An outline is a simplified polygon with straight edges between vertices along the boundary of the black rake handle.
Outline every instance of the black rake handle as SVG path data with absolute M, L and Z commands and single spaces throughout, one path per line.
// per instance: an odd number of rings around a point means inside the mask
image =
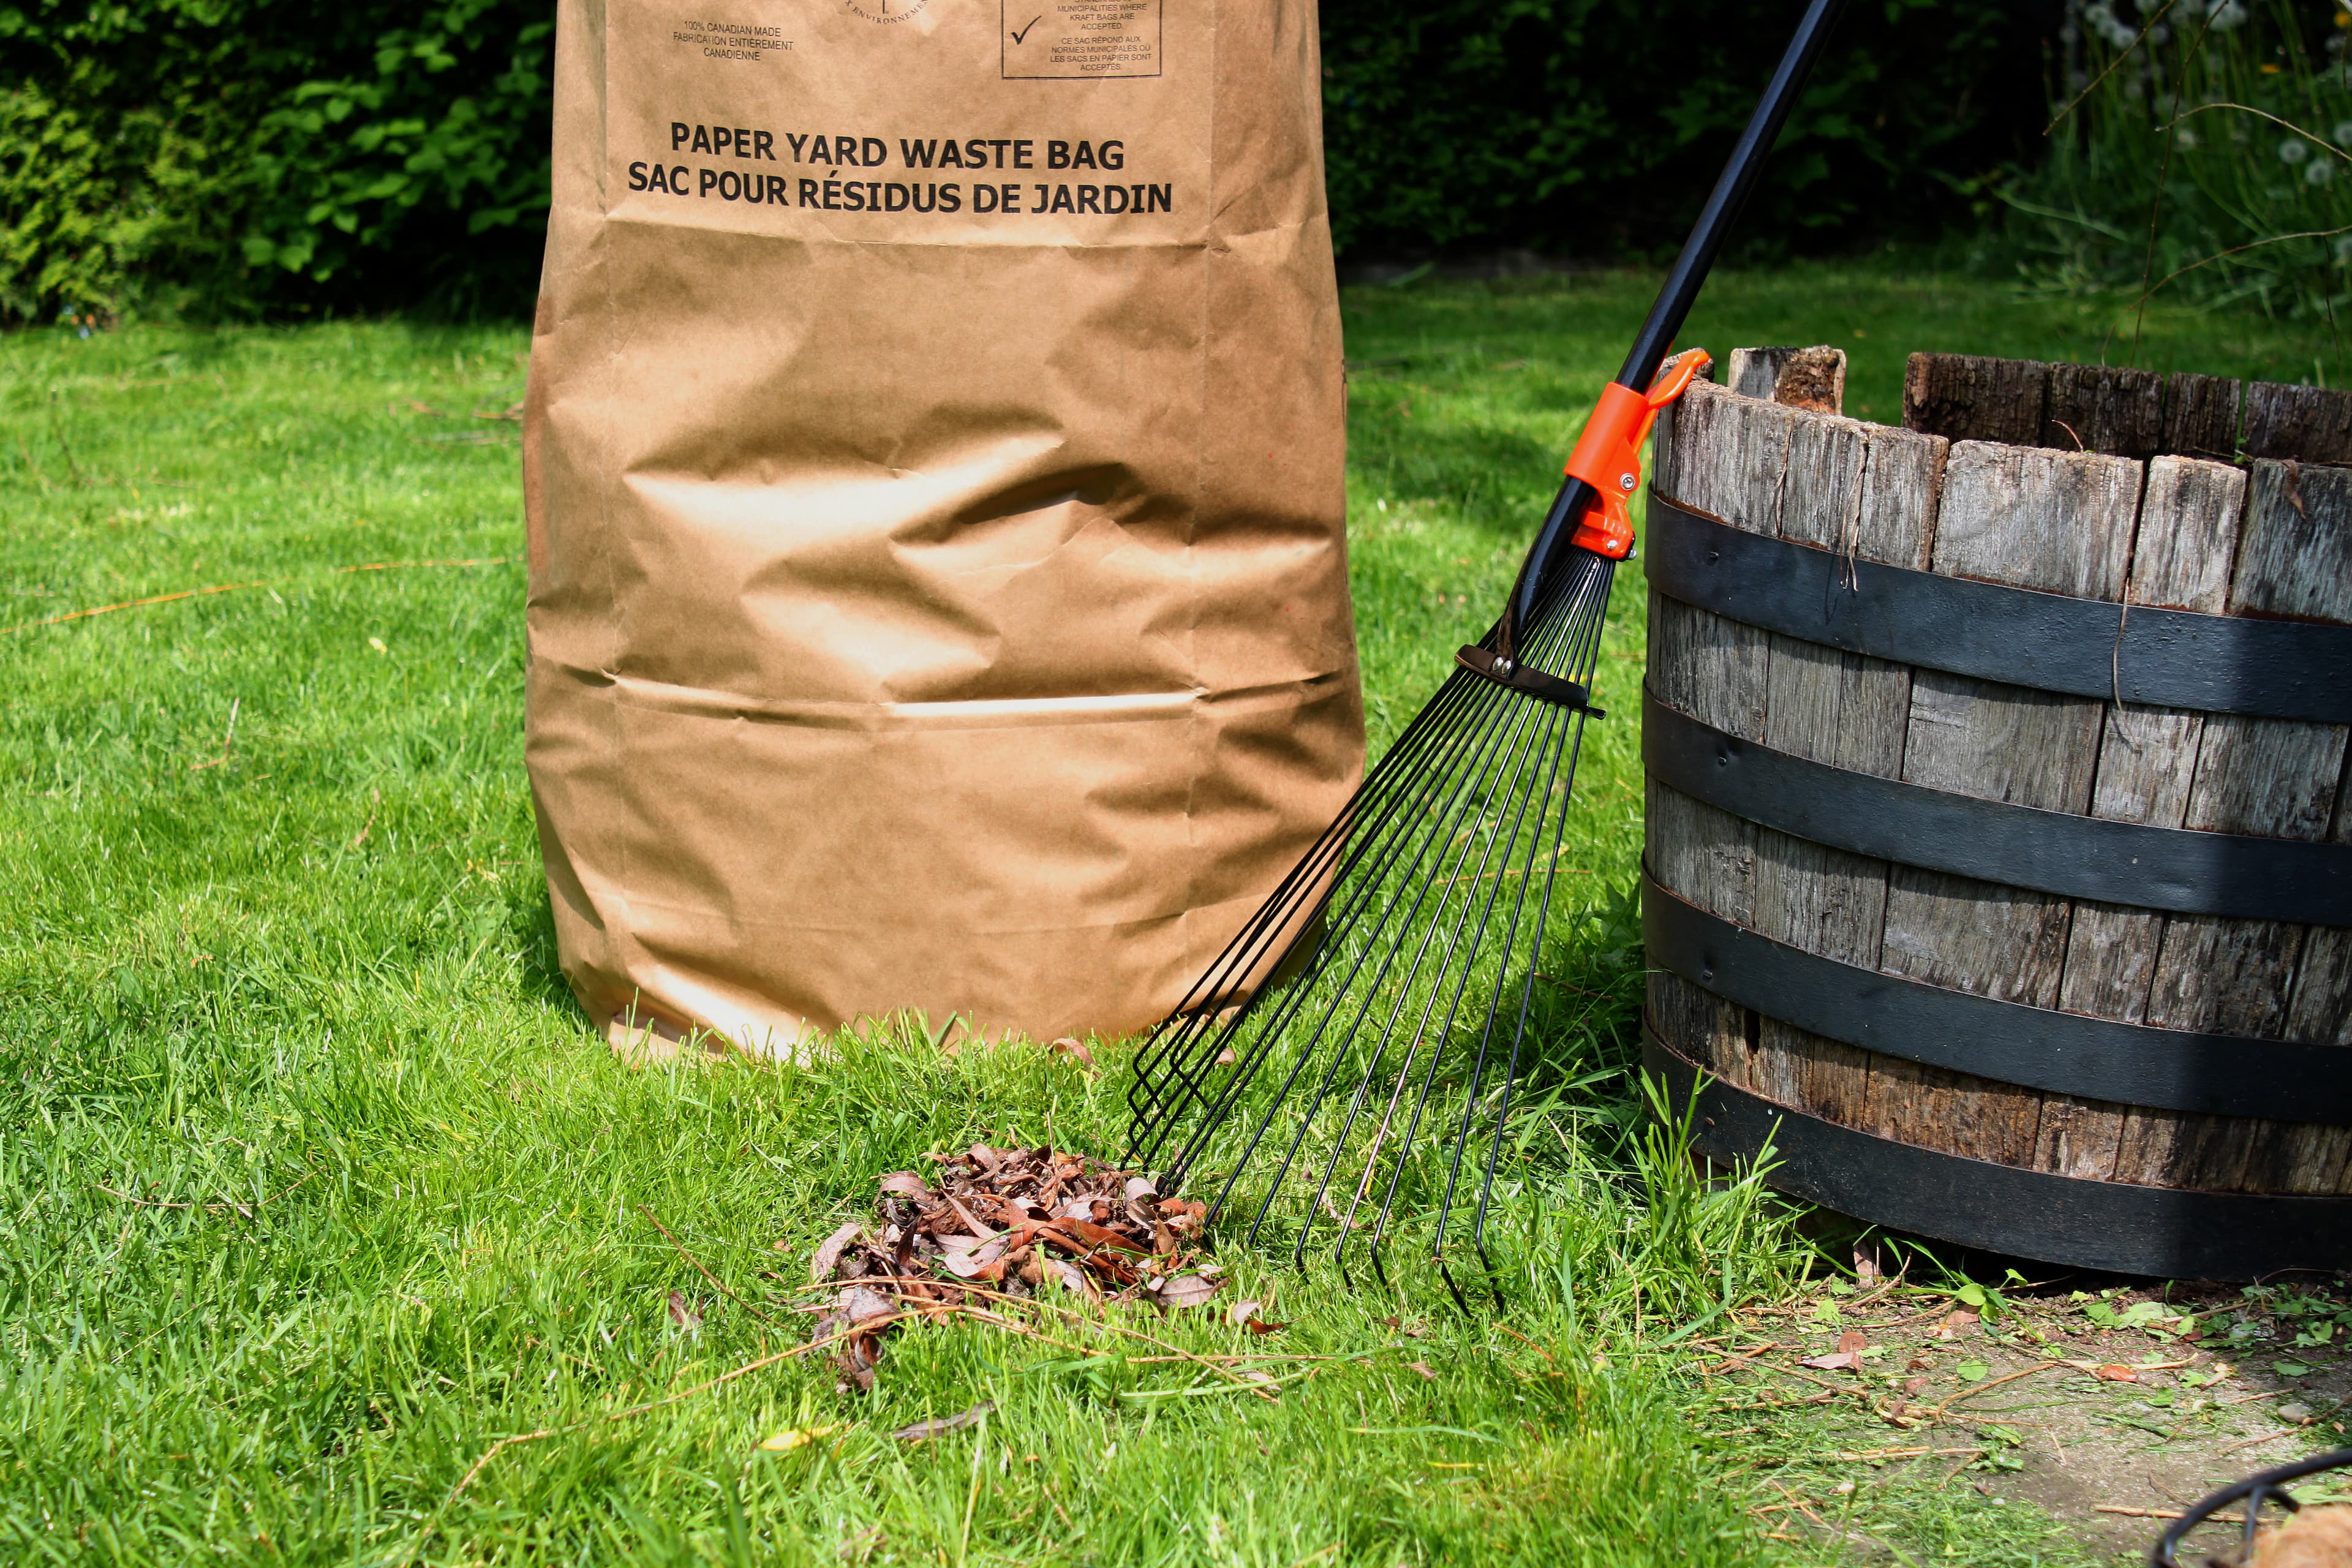
M 1633 391 L 1647 390 L 1680 331 L 1740 210 L 1760 177 L 1766 161 L 1843 9 L 1845 0 L 1812 0 L 1658 294 L 1615 382 Z M 1518 629 L 1528 624 L 1579 521 L 1599 498 L 1589 483 L 1571 478 L 1561 486 L 1515 583 L 1499 627 L 1499 650 L 1515 658 Z

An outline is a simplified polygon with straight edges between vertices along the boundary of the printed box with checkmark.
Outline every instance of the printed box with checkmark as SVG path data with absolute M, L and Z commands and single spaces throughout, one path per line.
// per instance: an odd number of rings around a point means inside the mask
M 1162 0 L 1001 0 L 1002 76 L 1006 79 L 1087 79 L 1160 76 L 1162 69 Z

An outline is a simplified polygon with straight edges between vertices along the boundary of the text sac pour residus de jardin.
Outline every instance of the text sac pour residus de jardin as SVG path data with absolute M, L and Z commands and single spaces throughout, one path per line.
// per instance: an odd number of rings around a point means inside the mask
M 1173 211 L 1173 184 L 1043 182 L 925 182 L 843 178 L 844 171 L 887 167 L 891 153 L 887 142 L 874 136 L 821 135 L 675 121 L 669 125 L 672 154 L 828 169 L 824 176 L 653 161 L 628 164 L 628 189 L 771 205 L 842 211 L 960 213 L 968 196 L 973 213 L 1147 214 Z M 908 170 L 1124 172 L 1127 144 L 1121 140 L 1043 141 L 1044 164 L 1037 163 L 1039 140 L 1016 138 L 898 139 L 900 162 Z

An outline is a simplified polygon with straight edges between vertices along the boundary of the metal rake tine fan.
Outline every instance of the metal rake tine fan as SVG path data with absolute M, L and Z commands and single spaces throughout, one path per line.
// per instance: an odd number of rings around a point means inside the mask
M 1222 1175 L 1210 1217 L 1224 1213 L 1261 1152 L 1276 1162 L 1258 1189 L 1247 1238 L 1254 1245 L 1296 1172 L 1312 1189 L 1299 1211 L 1292 1260 L 1301 1260 L 1319 1222 L 1333 1224 L 1339 1266 L 1378 1190 L 1366 1250 L 1376 1273 L 1432 1102 L 1462 1108 L 1437 1147 L 1445 1164 L 1431 1254 L 1456 1302 L 1467 1306 L 1444 1253 L 1468 1156 L 1475 1160 L 1478 1194 L 1471 1239 L 1494 1290 L 1484 1237 L 1503 1131 L 1527 1039 L 1538 958 L 1587 718 L 1613 574 L 1634 542 L 1627 503 L 1639 483 L 1641 445 L 1656 416 L 1708 362 L 1699 350 L 1661 364 L 1828 35 L 1843 0 L 1812 0 L 1614 382 L 1603 391 L 1497 620 L 1380 760 L 1339 816 L 1139 1052 L 1127 1156 L 1172 1193 L 1193 1174 Z

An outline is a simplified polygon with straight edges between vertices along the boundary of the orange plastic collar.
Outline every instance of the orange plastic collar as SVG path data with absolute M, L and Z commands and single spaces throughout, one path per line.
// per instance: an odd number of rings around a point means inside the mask
M 1712 363 L 1704 349 L 1692 349 L 1667 362 L 1645 395 L 1612 382 L 1604 390 L 1565 467 L 1565 474 L 1589 483 L 1599 495 L 1571 537 L 1571 543 L 1613 560 L 1623 560 L 1632 552 L 1634 536 L 1627 503 L 1642 483 L 1641 447 L 1649 435 L 1658 411 L 1680 397 L 1695 376 Z

